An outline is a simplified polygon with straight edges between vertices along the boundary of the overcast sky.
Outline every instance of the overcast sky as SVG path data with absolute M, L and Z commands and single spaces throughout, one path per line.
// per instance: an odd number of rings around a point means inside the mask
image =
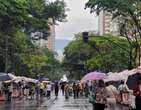
M 68 22 L 63 23 L 59 23 L 58 27 L 57 25 L 56 28 L 56 39 L 73 39 L 71 38 L 75 35 L 74 34 L 85 31 L 93 30 L 97 30 L 97 18 L 95 14 L 90 14 L 89 10 L 87 9 L 88 10 L 83 9 L 85 8 L 85 4 L 87 0 L 63 0 L 67 3 L 67 7 L 71 10 L 67 12 L 68 17 L 67 18 Z

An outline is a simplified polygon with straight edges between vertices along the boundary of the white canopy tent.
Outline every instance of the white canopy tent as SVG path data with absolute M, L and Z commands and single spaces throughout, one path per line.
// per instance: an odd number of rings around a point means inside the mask
M 117 73 L 111 73 L 113 72 L 108 73 L 107 72 L 108 76 L 104 81 L 106 82 L 113 81 L 121 81 L 122 80 L 126 82 L 129 76 L 133 75 L 137 73 L 141 73 L 141 66 L 138 67 L 131 70 L 125 70 L 121 72 Z

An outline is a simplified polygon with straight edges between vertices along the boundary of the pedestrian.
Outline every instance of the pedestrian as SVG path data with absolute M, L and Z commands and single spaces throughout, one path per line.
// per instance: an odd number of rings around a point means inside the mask
M 116 110 L 116 98 L 118 94 L 118 91 L 116 87 L 111 84 L 113 83 L 107 82 L 106 84 L 106 88 L 107 100 L 107 104 L 109 109 L 112 110 Z
M 98 84 L 95 95 L 95 99 L 94 110 L 104 110 L 106 106 L 106 97 L 107 99 L 106 91 L 105 84 L 103 80 L 99 80 L 98 83 Z
M 87 98 L 89 94 L 89 88 L 88 83 L 85 83 L 84 91 L 85 93 L 85 97 Z
M 73 84 L 73 94 L 75 100 L 76 98 L 76 96 L 77 86 L 75 82 Z
M 97 87 L 97 81 L 95 79 L 92 83 L 92 93 L 94 93 L 94 95 Z
M 33 86 L 31 85 L 29 88 L 29 98 L 31 101 L 34 97 L 34 91 L 35 91 Z
M 44 94 L 44 88 L 45 88 L 43 83 L 41 81 L 40 86 L 40 96 L 43 96 Z
M 38 81 L 35 86 L 35 88 L 36 100 L 38 100 L 40 96 L 40 83 Z
M 88 86 L 89 90 L 89 94 L 92 90 L 92 81 L 87 81 Z
M 58 82 L 55 82 L 54 89 L 55 87 L 55 95 L 57 99 L 58 97 L 59 87 Z
M 65 86 L 63 81 L 61 84 L 61 87 L 62 95 L 64 95 L 64 88 Z
M 65 99 L 68 99 L 69 97 L 69 86 L 67 82 L 66 82 L 65 86 L 64 90 L 65 88 Z
M 135 100 L 136 110 L 141 110 L 141 78 L 138 78 L 137 82 L 137 86 L 135 87 L 134 91 L 133 91 L 135 96 Z
M 51 84 L 52 83 L 48 82 L 46 88 L 46 95 L 49 100 L 51 97 L 51 88 L 52 90 Z
M 29 97 L 29 91 L 30 89 L 29 85 L 26 85 L 24 89 L 24 94 L 26 99 L 30 98 Z
M 9 93 L 8 84 L 4 82 L 3 83 L 3 89 L 5 96 L 5 97 L 8 102 L 8 97 Z
M 13 83 L 12 81 L 8 87 L 8 101 L 11 101 L 13 90 Z
M 90 95 L 89 93 L 88 84 L 86 82 L 86 89 L 87 95 L 89 98 L 89 102 L 92 104 L 93 110 L 95 110 L 95 97 L 97 86 L 97 81 L 95 79 L 92 83 L 92 91 Z
M 81 87 L 80 88 L 80 83 L 78 82 L 76 86 L 76 97 L 79 98 Z
M 129 91 L 130 91 L 128 87 L 124 82 L 125 81 L 121 81 L 121 83 L 118 88 L 119 94 L 120 92 L 121 101 L 119 102 L 127 104 L 129 99 Z

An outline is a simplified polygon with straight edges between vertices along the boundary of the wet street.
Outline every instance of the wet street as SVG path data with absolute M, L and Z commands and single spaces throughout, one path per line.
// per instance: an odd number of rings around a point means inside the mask
M 48 100 L 45 98 L 41 98 L 40 101 L 32 100 L 23 99 L 21 100 L 17 99 L 12 101 L 13 102 L 2 102 L 1 100 L 0 105 L 0 110 L 73 110 L 71 109 L 76 110 L 92 110 L 91 103 L 90 105 L 87 99 L 79 98 L 81 99 L 75 99 L 75 100 L 71 97 L 67 100 L 66 100 L 63 95 L 62 97 L 61 95 L 57 98 L 59 99 L 55 99 L 54 96 L 52 99 Z

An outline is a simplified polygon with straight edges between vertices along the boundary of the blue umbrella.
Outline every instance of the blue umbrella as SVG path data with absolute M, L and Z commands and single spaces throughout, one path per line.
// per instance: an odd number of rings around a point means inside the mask
M 41 81 L 48 81 L 49 79 L 50 78 L 46 78 L 45 77 L 43 78 L 38 79 Z
M 4 73 L 0 73 L 0 81 L 5 81 L 12 80 L 8 74 Z

